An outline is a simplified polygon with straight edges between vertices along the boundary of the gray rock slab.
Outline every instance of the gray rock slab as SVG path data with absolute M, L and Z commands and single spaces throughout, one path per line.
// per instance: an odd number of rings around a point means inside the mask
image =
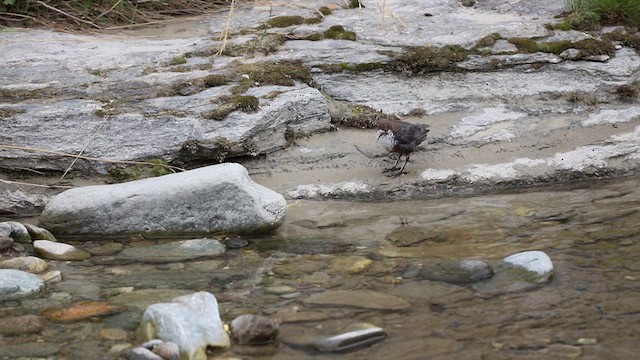
M 156 339 L 173 342 L 180 347 L 181 359 L 198 360 L 203 360 L 207 359 L 206 350 L 207 346 L 226 348 L 230 346 L 230 339 L 225 331 L 219 314 L 217 300 L 213 294 L 206 292 L 200 292 L 189 295 L 182 296 L 175 299 L 170 303 L 160 303 L 149 306 L 145 311 L 137 332 L 138 336 L 145 341 Z
M 228 163 L 194 170 L 119 184 L 82 187 L 66 191 L 53 198 L 47 205 L 40 219 L 40 224 L 55 234 L 116 234 L 139 233 L 166 234 L 199 234 L 217 232 L 249 232 L 258 233 L 272 230 L 283 222 L 286 211 L 286 202 L 282 196 L 252 181 L 244 167 L 238 164 Z
M 157 263 L 165 263 L 182 261 L 206 257 L 216 256 L 225 253 L 225 246 L 219 241 L 212 239 L 191 239 L 164 244 L 132 248 L 125 248 L 118 256 L 126 259 L 140 262 Z
M 24 271 L 9 269 L 0 269 L 0 300 L 12 300 L 24 298 L 32 296 L 44 289 L 45 285 L 44 281 L 38 276 Z

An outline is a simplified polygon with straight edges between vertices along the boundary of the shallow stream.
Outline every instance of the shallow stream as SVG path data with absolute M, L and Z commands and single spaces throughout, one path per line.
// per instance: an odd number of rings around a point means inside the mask
M 223 321 L 228 322 L 240 314 L 255 313 L 282 320 L 277 343 L 263 346 L 234 346 L 226 352 L 215 351 L 210 358 L 310 359 L 339 357 L 335 354 L 314 353 L 299 345 L 310 339 L 339 334 L 355 324 L 366 323 L 383 328 L 388 335 L 383 341 L 338 355 L 345 359 L 547 359 L 559 358 L 606 359 L 632 359 L 640 352 L 640 177 L 609 182 L 593 182 L 574 188 L 429 200 L 367 203 L 328 201 L 290 201 L 286 222 L 273 236 L 228 240 L 232 248 L 247 240 L 248 246 L 230 249 L 220 257 L 166 263 L 159 257 L 155 263 L 127 263 L 116 254 L 96 256 L 81 262 L 49 261 L 50 270 L 61 270 L 62 280 L 48 284 L 47 292 L 38 298 L 0 303 L 0 318 L 28 314 L 42 315 L 44 310 L 85 300 L 107 300 L 109 304 L 127 307 L 108 316 L 72 322 L 47 322 L 45 328 L 38 334 L 0 337 L 0 358 L 111 359 L 130 344 L 138 344 L 133 335 L 146 306 L 196 291 L 209 291 L 217 297 Z M 555 272 L 551 281 L 529 291 L 491 295 L 473 290 L 471 286 L 422 279 L 419 271 L 426 260 L 474 258 L 490 263 L 511 254 L 528 250 L 543 250 L 553 261 Z M 328 290 L 369 290 L 399 297 L 409 302 L 409 309 L 397 310 L 383 304 L 368 304 L 362 307 L 342 306 L 348 299 L 335 299 L 336 305 L 315 305 L 307 301 L 311 295 Z M 135 238 L 123 240 L 99 239 L 87 244 L 108 253 L 109 246 L 142 247 L 172 240 Z M 74 241 L 80 247 L 88 245 Z

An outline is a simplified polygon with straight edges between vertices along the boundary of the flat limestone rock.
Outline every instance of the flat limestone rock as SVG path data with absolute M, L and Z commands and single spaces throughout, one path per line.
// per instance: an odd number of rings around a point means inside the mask
M 119 184 L 81 187 L 65 191 L 52 199 L 46 206 L 39 223 L 55 234 L 63 235 L 80 234 L 133 234 L 138 233 L 172 235 L 202 234 L 220 232 L 257 233 L 270 231 L 283 223 L 286 210 L 286 202 L 281 195 L 252 181 L 244 167 L 234 163 L 226 163 L 173 174 Z

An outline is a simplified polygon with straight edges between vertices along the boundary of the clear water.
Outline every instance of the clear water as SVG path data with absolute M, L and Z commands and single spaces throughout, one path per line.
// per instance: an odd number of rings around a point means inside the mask
M 48 322 L 42 333 L 0 337 L 0 358 L 114 359 L 119 349 L 137 343 L 134 332 L 144 309 L 151 303 L 167 301 L 175 296 L 196 291 L 209 291 L 217 297 L 224 322 L 247 312 L 282 319 L 280 341 L 268 346 L 235 346 L 225 352 L 216 352 L 210 358 L 312 359 L 337 357 L 351 359 L 546 359 L 578 357 L 582 359 L 632 359 L 640 352 L 640 177 L 611 182 L 595 182 L 575 188 L 431 200 L 377 203 L 290 201 L 287 222 L 272 236 L 248 239 L 249 246 L 229 251 L 220 257 L 168 264 L 118 264 L 117 255 L 80 262 L 50 262 L 50 269 L 62 271 L 63 281 L 51 284 L 42 298 L 0 303 L 0 317 L 41 313 L 48 308 L 67 305 L 80 300 L 107 300 L 128 308 L 112 315 L 69 323 Z M 550 256 L 556 271 L 551 281 L 531 291 L 481 297 L 468 286 L 424 281 L 415 275 L 424 259 L 480 259 L 490 262 L 524 250 L 542 250 Z M 382 342 L 343 354 L 320 354 L 287 345 L 291 339 L 320 337 L 338 333 L 360 321 L 383 327 L 389 336 Z M 410 302 L 410 309 L 398 311 L 336 306 L 315 306 L 303 303 L 310 295 L 327 290 L 371 290 L 400 297 Z M 429 239 L 406 246 L 396 246 L 387 239 L 388 233 L 418 229 Z M 123 246 L 138 247 L 171 240 L 126 239 Z M 126 336 L 115 338 L 107 334 L 114 329 L 124 329 Z M 283 295 L 272 290 L 285 286 L 291 290 Z

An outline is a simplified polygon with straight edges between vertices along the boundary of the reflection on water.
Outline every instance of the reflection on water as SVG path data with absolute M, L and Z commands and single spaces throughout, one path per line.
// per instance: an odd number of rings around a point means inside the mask
M 123 264 L 114 256 L 96 256 L 86 262 L 50 262 L 50 267 L 62 271 L 64 281 L 54 284 L 42 298 L 0 304 L 0 317 L 40 313 L 46 308 L 82 300 L 108 300 L 114 304 L 128 306 L 128 310 L 108 317 L 67 324 L 49 323 L 40 334 L 1 337 L 0 357 L 38 356 L 56 358 L 62 354 L 68 359 L 113 358 L 126 343 L 135 344 L 134 332 L 145 306 L 193 291 L 210 291 L 218 298 L 223 320 L 228 321 L 243 313 L 259 313 L 283 320 L 279 344 L 257 347 L 237 346 L 221 356 L 250 358 L 295 359 L 331 357 L 311 353 L 293 345 L 303 337 L 331 336 L 361 321 L 384 328 L 388 338 L 372 346 L 340 355 L 344 358 L 365 359 L 468 359 L 557 358 L 578 357 L 587 359 L 632 358 L 640 352 L 637 332 L 640 318 L 640 179 L 636 178 L 575 189 L 418 201 L 374 203 L 290 201 L 287 221 L 273 236 L 249 239 L 249 245 L 215 258 L 165 264 Z M 490 262 L 524 250 L 541 250 L 548 254 L 554 263 L 555 275 L 549 283 L 531 291 L 495 296 L 480 296 L 469 286 L 421 279 L 418 271 L 425 260 L 474 258 Z M 373 291 L 396 296 L 409 302 L 409 309 L 392 310 L 310 304 L 305 299 L 327 290 Z M 37 343 L 50 345 L 54 354 L 34 354 Z M 105 329 L 125 329 L 125 338 L 109 337 Z M 151 241 L 125 241 L 125 247 L 147 246 Z

